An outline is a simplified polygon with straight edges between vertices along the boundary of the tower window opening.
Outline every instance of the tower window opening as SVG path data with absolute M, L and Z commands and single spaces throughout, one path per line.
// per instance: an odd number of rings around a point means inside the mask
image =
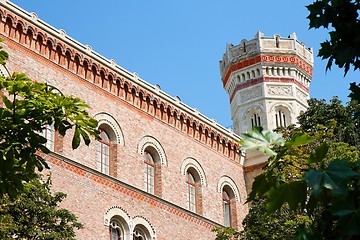
M 283 111 L 279 110 L 280 111 L 277 111 L 275 115 L 276 121 L 276 127 L 286 127 L 287 125 L 286 119 L 286 115 Z
M 261 119 L 259 114 L 256 113 L 252 115 L 251 118 L 251 126 L 253 127 L 257 126 L 261 126 Z

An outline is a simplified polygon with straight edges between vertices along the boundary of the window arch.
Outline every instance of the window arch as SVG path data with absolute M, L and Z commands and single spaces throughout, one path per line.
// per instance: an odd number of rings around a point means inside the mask
M 145 136 L 138 142 L 138 153 L 142 155 L 143 171 L 144 191 L 162 198 L 162 169 L 163 165 L 167 166 L 167 162 L 165 152 L 160 143 L 154 138 L 150 136 Z
M 156 234 L 154 229 L 150 222 L 145 218 L 141 216 L 136 216 L 132 219 L 133 227 L 134 225 L 132 232 L 132 240 L 145 240 L 156 239 Z
M 103 173 L 112 176 L 117 177 L 117 161 L 118 163 L 117 156 L 119 146 L 124 146 L 124 140 L 121 128 L 115 119 L 110 115 L 106 113 L 98 113 L 94 117 L 98 122 L 98 128 L 100 132 L 100 138 L 102 139 L 96 142 L 97 146 L 96 155 L 97 153 L 96 160 L 96 168 Z
M 107 232 L 108 238 L 106 239 L 113 240 L 123 240 L 130 239 L 131 232 L 130 227 L 131 220 L 130 216 L 125 210 L 118 206 L 112 206 L 105 212 L 104 217 L 104 223 L 108 228 L 108 234 Z

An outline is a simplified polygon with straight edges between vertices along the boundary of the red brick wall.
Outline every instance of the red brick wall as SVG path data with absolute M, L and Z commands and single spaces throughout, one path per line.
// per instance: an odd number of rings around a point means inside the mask
M 47 57 L 34 51 L 31 44 L 27 46 L 25 41 L 16 39 L 16 34 L 6 30 L 5 22 L 0 23 L 0 36 L 5 37 L 6 41 L 2 44 L 10 56 L 7 66 L 11 72 L 18 71 L 24 72 L 32 79 L 38 81 L 45 81 L 58 88 L 66 95 L 74 95 L 84 100 L 91 107 L 89 111 L 93 117 L 98 113 L 105 112 L 113 116 L 122 129 L 123 141 L 111 152 L 116 163 L 111 166 L 117 168 L 112 170 L 115 174 L 114 181 L 101 174 L 95 174 L 87 168 L 96 169 L 96 149 L 97 145 L 94 140 L 89 147 L 83 145 L 77 150 L 71 150 L 71 132 L 63 138 L 57 138 L 57 149 L 60 155 L 72 160 L 77 163 L 64 163 L 61 157 L 50 158 L 54 189 L 65 192 L 69 195 L 63 205 L 76 213 L 80 221 L 85 224 L 85 228 L 78 232 L 78 239 L 107 239 L 108 230 L 103 221 L 105 211 L 115 205 L 120 206 L 128 212 L 130 216 L 141 216 L 147 219 L 152 225 L 156 233 L 157 239 L 211 239 L 215 236 L 210 230 L 215 224 L 223 224 L 222 193 L 217 190 L 220 177 L 228 175 L 235 183 L 240 195 L 240 201 L 236 202 L 236 221 L 239 225 L 247 212 L 245 203 L 246 193 L 243 170 L 238 158 L 238 147 L 233 139 L 226 139 L 207 126 L 202 128 L 188 123 L 188 130 L 186 130 L 186 121 L 183 125 L 185 130 L 180 131 L 180 113 L 174 127 L 175 119 L 173 114 L 168 114 L 162 107 L 146 111 L 156 104 L 144 107 L 144 102 L 140 103 L 140 98 L 135 97 L 140 93 L 121 93 L 113 94 L 108 84 L 99 84 L 99 79 L 92 82 L 59 65 L 55 57 Z M 139 142 L 144 136 L 150 136 L 158 141 L 165 152 L 166 164 L 161 165 L 161 199 L 133 189 L 143 189 L 143 156 L 138 152 Z M 201 165 L 205 175 L 206 186 L 201 186 L 202 210 L 202 216 L 190 213 L 186 210 L 187 199 L 185 177 L 181 171 L 183 161 L 190 157 L 194 159 Z M 205 142 L 205 128 L 209 129 L 207 138 Z M 213 137 L 218 140 L 213 142 L 209 139 Z

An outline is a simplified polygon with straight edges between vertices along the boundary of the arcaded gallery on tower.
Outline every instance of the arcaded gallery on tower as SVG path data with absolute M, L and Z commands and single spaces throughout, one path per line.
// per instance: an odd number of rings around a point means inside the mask
M 82 99 L 90 106 L 89 114 L 99 121 L 98 128 L 101 133 L 101 141 L 93 140 L 89 146 L 82 146 L 76 150 L 71 149 L 71 136 L 62 137 L 49 126 L 46 134 L 51 152 L 46 158 L 51 167 L 53 190 L 65 192 L 67 197 L 62 206 L 73 212 L 84 226 L 77 234 L 77 239 L 107 240 L 112 239 L 192 239 L 203 240 L 214 239 L 215 234 L 210 230 L 215 226 L 228 226 L 239 228 L 248 210 L 246 203 L 247 189 L 266 159 L 258 153 L 242 153 L 239 143 L 239 133 L 249 130 L 252 126 L 260 125 L 268 129 L 295 123 L 298 115 L 306 109 L 313 64 L 312 50 L 297 40 L 295 33 L 286 38 L 276 35 L 269 38 L 258 32 L 253 40 L 243 40 L 237 45 L 228 45 L 220 63 L 220 69 L 223 87 L 229 95 L 234 131 L 225 128 L 179 100 L 169 95 L 130 72 L 92 50 L 90 46 L 85 46 L 39 19 L 35 13 L 29 13 L 8 1 L 0 1 L 0 37 L 6 40 L 1 44 L 11 57 L 6 66 L 10 72 L 23 72 L 31 79 L 53 85 L 66 95 L 73 95 Z

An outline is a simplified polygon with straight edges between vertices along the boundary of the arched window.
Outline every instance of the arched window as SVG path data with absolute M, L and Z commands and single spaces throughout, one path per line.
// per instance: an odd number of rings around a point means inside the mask
M 50 151 L 55 151 L 55 133 L 54 126 L 53 124 L 51 125 L 46 125 L 46 128 L 42 130 L 41 134 L 47 141 L 45 145 Z
M 137 228 L 135 228 L 133 232 L 133 240 L 146 240 L 146 239 L 145 235 L 141 229 Z
M 276 111 L 275 116 L 276 123 L 276 127 L 285 127 L 287 126 L 286 115 L 284 111 L 280 109 Z
M 261 119 L 259 114 L 258 113 L 254 113 L 251 117 L 251 126 L 253 127 L 257 126 L 261 126 Z
M 187 183 L 187 191 L 188 205 L 188 209 L 193 212 L 196 212 L 196 182 L 194 176 L 189 172 L 187 172 L 186 185 Z
M 254 128 L 254 127 L 258 127 L 263 125 L 264 123 L 262 122 L 261 115 L 262 110 L 259 107 L 255 106 L 253 107 L 255 108 L 250 109 L 247 114 L 246 116 L 246 120 L 247 124 L 246 123 L 247 129 L 248 130 L 250 130 Z
M 228 185 L 224 185 L 222 189 L 222 202 L 223 212 L 224 226 L 227 227 L 237 227 L 237 217 L 236 200 L 234 192 L 232 188 Z
M 100 138 L 102 138 L 98 141 L 97 154 L 97 170 L 105 174 L 109 174 L 109 170 L 110 150 L 110 139 L 108 135 L 103 129 L 99 129 L 100 133 Z
M 224 189 L 222 193 L 223 205 L 224 222 L 224 226 L 226 227 L 230 227 L 231 225 L 231 203 L 229 194 L 228 194 Z
M 114 220 L 111 220 L 109 227 L 109 240 L 123 240 L 124 238 L 124 232 L 119 222 Z
M 184 189 L 186 196 L 186 205 L 184 204 L 187 209 L 198 214 L 203 214 L 202 193 L 202 187 L 207 185 L 206 182 L 206 177 L 204 171 L 202 167 L 196 159 L 189 157 L 182 161 L 181 172 L 184 176 Z
M 153 227 L 150 225 L 148 221 L 141 217 L 136 217 L 133 219 L 134 227 L 132 233 L 132 238 L 128 238 L 134 240 L 146 240 L 155 239 L 155 232 L 153 231 Z
M 153 157 L 149 152 L 145 150 L 144 153 L 144 190 L 149 193 L 154 194 L 155 192 L 155 169 L 156 167 L 155 162 Z

